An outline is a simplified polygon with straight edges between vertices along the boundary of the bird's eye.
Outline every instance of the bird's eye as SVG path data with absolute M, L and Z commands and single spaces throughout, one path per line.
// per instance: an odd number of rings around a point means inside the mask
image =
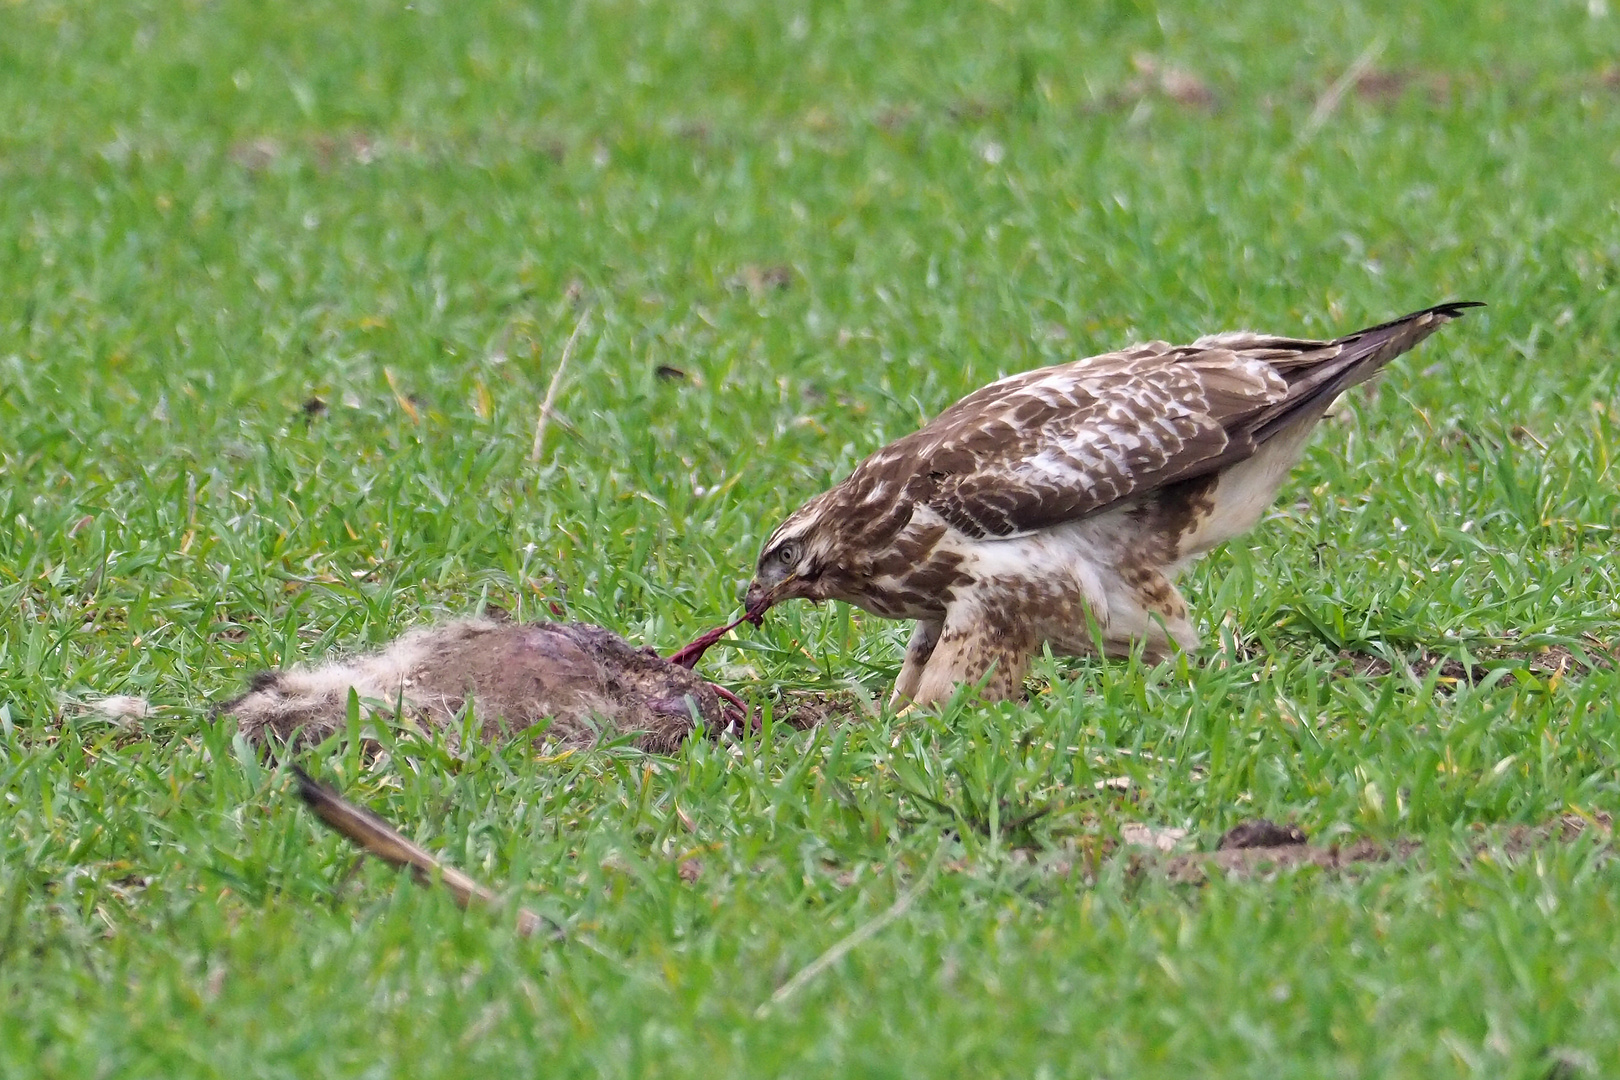
M 798 561 L 799 555 L 799 544 L 793 541 L 789 541 L 778 548 L 775 554 L 776 560 L 784 566 L 790 566 Z

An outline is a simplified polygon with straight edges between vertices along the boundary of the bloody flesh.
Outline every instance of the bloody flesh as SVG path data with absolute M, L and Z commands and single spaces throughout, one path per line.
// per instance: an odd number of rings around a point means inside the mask
M 669 663 L 692 670 L 706 651 L 737 626 L 747 621 L 758 627 L 762 622 L 765 612 L 772 605 L 768 601 L 748 609 L 736 619 L 722 626 L 709 630 L 667 658 Z M 751 726 L 753 718 L 752 709 L 735 694 L 711 681 L 708 685 L 730 706 L 737 711 L 740 727 L 745 731 Z
M 756 626 L 761 624 L 768 604 L 746 610 L 741 616 L 729 623 L 704 633 L 687 645 L 666 658 L 670 663 L 690 669 L 694 668 L 706 651 L 734 628 L 746 621 Z

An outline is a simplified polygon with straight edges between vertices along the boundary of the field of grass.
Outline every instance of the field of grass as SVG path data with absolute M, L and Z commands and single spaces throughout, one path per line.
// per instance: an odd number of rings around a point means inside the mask
M 611 0 L 544 5 L 9 2 L 0 6 L 0 1067 L 3 1077 L 370 1076 L 1596 1077 L 1620 1074 L 1620 872 L 1603 833 L 1506 845 L 1515 827 L 1620 812 L 1620 677 L 1598 661 L 1620 640 L 1620 149 L 1620 14 L 1604 2 L 1156 5 L 1147 0 L 764 4 Z M 209 716 L 254 670 L 386 640 L 415 623 L 489 606 L 547 619 L 550 604 L 667 651 L 732 614 L 759 543 L 780 517 L 875 448 L 996 375 L 1124 344 L 1238 327 L 1327 336 L 1453 297 L 1491 305 L 1444 330 L 1326 425 L 1270 520 L 1199 567 L 1186 585 L 1209 647 L 1170 664 L 1038 662 L 1028 703 L 866 718 L 897 668 L 904 626 L 793 604 L 709 655 L 704 670 L 767 710 L 759 738 L 697 742 L 668 759 L 612 746 L 558 760 L 531 742 L 462 751 L 384 730 L 382 758 L 340 738 L 302 760 L 458 865 L 569 929 L 566 941 L 519 940 L 508 912 L 472 912 L 348 851 L 290 797 L 290 778 Z M 1121 828 L 1187 829 L 1183 850 L 1209 849 L 1235 821 L 1294 820 L 1317 841 L 1415 841 L 1416 855 L 1356 869 L 1171 881 Z M 786 1001 L 760 1008 L 796 971 L 909 894 L 911 906 Z M 587 317 L 538 465 L 528 459 L 538 404 L 581 313 Z M 83 704 L 108 693 L 149 698 L 150 716 L 113 721 Z M 849 719 L 802 731 L 779 718 L 821 705 Z

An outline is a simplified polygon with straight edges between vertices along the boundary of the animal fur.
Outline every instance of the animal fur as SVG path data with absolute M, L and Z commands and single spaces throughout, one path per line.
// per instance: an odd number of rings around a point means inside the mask
M 345 725 L 351 689 L 370 707 L 393 712 L 430 730 L 452 728 L 470 701 L 486 741 L 549 721 L 546 737 L 560 747 L 585 747 L 602 738 L 637 732 L 634 745 L 651 752 L 673 751 L 691 732 L 698 718 L 718 727 L 724 717 L 721 699 L 704 679 L 602 628 L 585 623 L 503 623 L 475 617 L 408 632 L 380 650 L 336 661 L 256 674 L 247 692 L 217 707 L 216 714 L 235 717 L 245 738 L 260 744 L 272 738 L 304 745 L 319 742 Z

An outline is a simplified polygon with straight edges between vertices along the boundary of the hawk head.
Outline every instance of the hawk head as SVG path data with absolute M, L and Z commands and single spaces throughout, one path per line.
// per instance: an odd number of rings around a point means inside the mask
M 750 614 L 759 614 L 781 601 L 798 598 L 816 601 L 830 599 L 828 570 L 836 566 L 837 529 L 825 511 L 829 491 L 807 503 L 792 514 L 777 528 L 763 546 L 745 601 Z

